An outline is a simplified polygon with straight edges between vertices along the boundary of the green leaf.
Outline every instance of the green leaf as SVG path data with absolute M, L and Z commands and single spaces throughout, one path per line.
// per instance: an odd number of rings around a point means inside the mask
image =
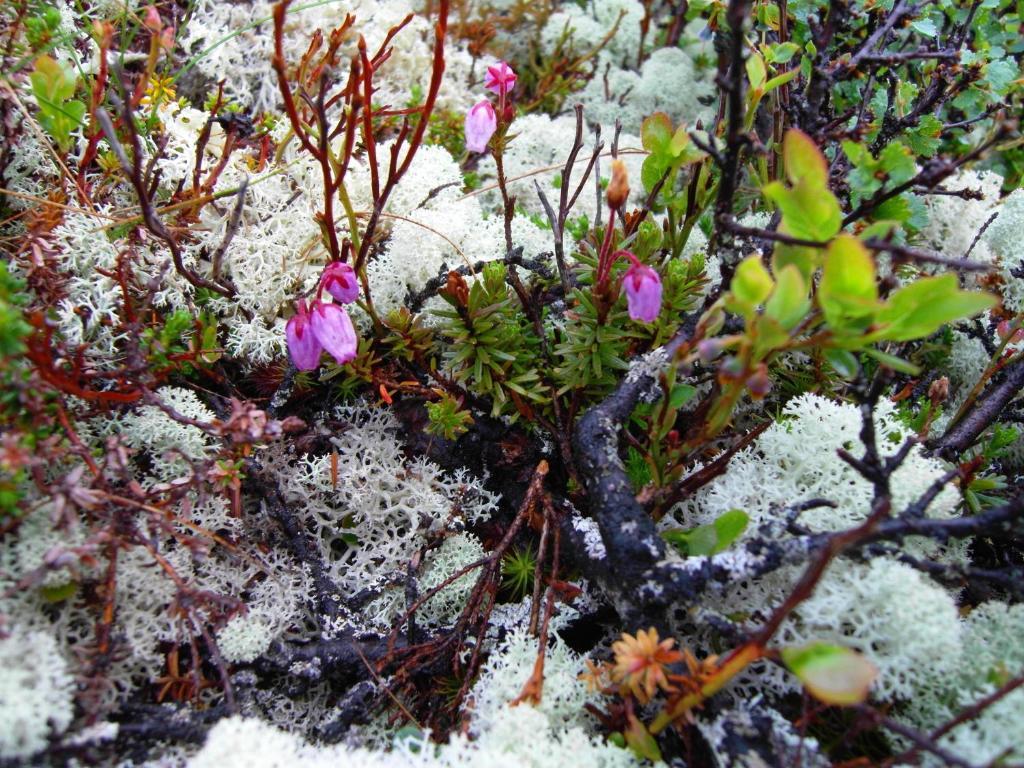
M 790 70 L 774 77 L 770 79 L 765 83 L 764 88 L 765 94 L 793 80 L 799 73 L 799 69 L 794 68 Z
M 777 321 L 782 328 L 788 331 L 794 327 L 805 317 L 812 305 L 807 296 L 807 285 L 802 277 L 800 269 L 794 264 L 789 264 L 781 269 L 777 274 L 777 280 L 774 291 L 765 306 L 765 315 Z
M 905 138 L 912 152 L 916 155 L 928 158 L 933 156 L 940 146 L 943 122 L 929 113 L 921 117 L 917 126 L 905 134 Z
M 791 42 L 786 42 L 773 46 L 771 54 L 771 59 L 772 63 L 787 63 L 800 49 L 798 44 Z
M 740 304 L 751 309 L 762 303 L 770 294 L 774 285 L 774 281 L 758 255 L 747 257 L 737 268 L 734 277 L 730 285 L 731 293 Z
M 791 128 L 786 133 L 783 140 L 783 156 L 787 177 L 794 186 L 803 180 L 816 187 L 828 187 L 828 167 L 826 159 L 812 139 L 808 135 L 797 129 Z
M 54 139 L 63 152 L 70 149 L 71 142 L 70 133 L 81 124 L 86 111 L 86 105 L 80 101 L 72 101 L 77 85 L 77 80 L 73 71 L 69 67 L 65 67 L 49 56 L 43 56 L 36 60 L 34 69 L 30 76 L 32 91 L 39 108 L 39 122 Z
M 822 310 L 829 325 L 835 330 L 840 331 L 855 323 L 862 326 L 879 310 L 874 260 L 862 243 L 853 236 L 844 234 L 836 238 L 830 245 L 826 253 L 822 275 L 817 294 L 818 303 Z
M 791 187 L 785 187 L 779 182 L 771 182 L 763 188 L 763 193 L 779 207 L 783 216 L 783 222 L 786 232 L 798 238 L 815 241 L 828 241 L 840 231 L 842 223 L 842 212 L 837 199 L 827 188 L 807 180 L 803 180 Z
M 48 603 L 56 603 L 63 602 L 74 596 L 78 589 L 78 584 L 72 580 L 66 584 L 58 586 L 44 586 L 40 587 L 40 594 L 44 601 Z
M 749 516 L 740 509 L 731 509 L 720 516 L 712 523 L 719 538 L 713 553 L 717 553 L 726 549 L 740 537 L 749 523 Z
M 889 181 L 895 184 L 901 184 L 913 178 L 916 173 L 916 160 L 907 147 L 901 144 L 894 142 L 887 145 L 881 152 L 878 158 L 881 170 L 887 174 Z
M 755 52 L 748 57 L 745 63 L 745 67 L 750 84 L 752 88 L 761 88 L 765 83 L 767 79 L 767 72 L 764 61 L 760 54 Z
M 850 649 L 824 643 L 816 643 L 802 647 L 782 649 L 780 654 L 784 663 L 803 683 L 808 692 L 826 704 L 843 706 L 861 703 L 866 700 L 871 686 L 878 673 L 877 668 L 862 655 Z
M 964 291 L 959 289 L 956 274 L 948 274 L 920 279 L 895 292 L 881 310 L 876 319 L 885 328 L 873 335 L 872 339 L 883 339 L 895 341 L 907 341 L 928 336 L 947 323 L 959 319 L 973 316 L 993 307 L 998 303 L 997 298 L 989 293 Z
M 692 557 L 713 555 L 725 550 L 741 536 L 749 523 L 749 516 L 740 509 L 732 509 L 719 516 L 713 523 L 698 526 L 690 530 L 676 529 L 663 531 L 661 535 L 663 539 L 678 549 L 683 555 Z
M 629 747 L 639 758 L 649 760 L 655 763 L 662 763 L 662 755 L 656 741 L 641 721 L 631 712 L 628 716 L 628 727 L 624 734 L 626 743 Z
M 847 350 L 841 349 L 825 349 L 824 354 L 825 358 L 841 378 L 848 380 L 855 378 L 859 370 L 859 365 L 856 356 Z
M 649 193 L 652 191 L 671 166 L 671 160 L 665 153 L 655 153 L 653 152 L 644 159 L 641 168 L 641 182 L 645 190 Z
M 669 399 L 669 407 L 673 409 L 678 409 L 692 398 L 696 393 L 696 388 L 691 385 L 685 384 L 678 384 L 672 388 Z
M 645 118 L 641 126 L 641 141 L 643 148 L 651 152 L 660 152 L 667 148 L 672 139 L 672 123 L 668 115 L 662 112 L 657 112 Z
M 775 274 L 779 275 L 788 266 L 793 265 L 798 269 L 805 283 L 810 284 L 812 276 L 818 264 L 819 258 L 819 250 L 803 246 L 795 246 L 777 242 L 773 251 L 772 260 L 772 268 Z M 784 221 L 779 228 L 780 233 L 793 235 Z
M 903 359 L 875 349 L 866 349 L 866 354 L 877 360 L 883 365 L 895 371 L 915 376 L 921 373 L 921 369 L 917 366 Z
M 923 36 L 934 38 L 938 33 L 938 29 L 934 21 L 927 18 L 912 21 L 910 25 L 914 31 Z

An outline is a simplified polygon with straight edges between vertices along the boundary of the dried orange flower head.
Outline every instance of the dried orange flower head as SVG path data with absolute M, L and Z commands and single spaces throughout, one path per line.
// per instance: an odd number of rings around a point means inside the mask
M 617 211 L 624 205 L 628 198 L 630 189 L 629 185 L 627 169 L 624 162 L 619 159 L 614 159 L 611 165 L 611 179 L 607 188 L 606 196 L 607 202 L 610 208 Z
M 624 695 L 630 692 L 639 701 L 645 704 L 653 697 L 658 688 L 667 692 L 672 690 L 666 667 L 683 659 L 682 653 L 672 649 L 676 641 L 670 638 L 660 641 L 657 631 L 653 627 L 647 630 L 640 630 L 635 637 L 623 632 L 622 639 L 612 644 L 612 649 L 615 655 L 614 665 L 611 672 L 612 681 L 620 685 L 620 692 Z

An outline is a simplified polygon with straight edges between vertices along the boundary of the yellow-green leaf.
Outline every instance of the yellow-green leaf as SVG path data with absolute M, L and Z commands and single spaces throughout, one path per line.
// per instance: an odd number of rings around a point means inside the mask
M 803 647 L 782 649 L 781 654 L 784 663 L 801 681 L 811 694 L 826 704 L 842 706 L 857 704 L 866 700 L 871 686 L 878 673 L 877 668 L 862 655 L 850 649 L 823 643 L 816 643 Z
M 823 188 L 828 186 L 828 167 L 826 159 L 812 139 L 808 135 L 797 129 L 791 128 L 786 133 L 783 140 L 783 156 L 787 178 L 795 185 L 801 181 L 805 181 L 816 187 Z
M 755 52 L 748 57 L 745 63 L 745 67 L 750 84 L 752 88 L 761 88 L 765 83 L 767 79 L 767 73 L 764 61 L 760 54 Z
M 956 274 L 949 273 L 944 275 L 919 279 L 895 292 L 881 310 L 877 318 L 878 322 L 886 326 L 872 338 L 896 341 L 905 341 L 925 337 L 932 334 L 945 324 L 958 319 L 971 317 L 995 306 L 999 300 L 990 293 L 959 290 Z
M 750 256 L 739 264 L 730 286 L 731 291 L 736 300 L 747 307 L 752 308 L 762 303 L 770 294 L 775 283 L 768 271 L 762 263 L 760 256 Z
M 879 309 L 874 260 L 862 243 L 851 235 L 841 235 L 831 243 L 825 255 L 823 271 L 817 294 L 818 302 L 829 325 L 838 330 L 842 329 L 852 321 L 873 316 Z
M 775 288 L 765 306 L 765 312 L 767 316 L 777 321 L 782 328 L 788 331 L 798 324 L 807 313 L 810 308 L 810 302 L 807 296 L 807 285 L 802 276 L 799 268 L 794 264 L 789 264 L 781 269 L 778 273 Z

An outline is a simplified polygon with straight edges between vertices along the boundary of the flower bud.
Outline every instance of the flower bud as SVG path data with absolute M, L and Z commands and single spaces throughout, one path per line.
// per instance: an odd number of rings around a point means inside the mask
M 489 141 L 497 129 L 497 119 L 494 108 L 489 101 L 485 100 L 478 103 L 470 109 L 466 116 L 465 123 L 465 141 L 467 150 L 474 152 L 484 152 Z
M 997 333 L 1000 339 L 1011 345 L 1024 340 L 1024 328 L 1020 328 L 1014 329 L 1009 320 L 1002 320 L 997 327 Z
M 741 360 L 731 355 L 724 358 L 719 365 L 717 376 L 719 383 L 723 385 L 736 381 L 744 375 L 745 368 Z
M 630 189 L 628 179 L 628 173 L 624 162 L 619 159 L 613 159 L 611 166 L 612 176 L 606 191 L 606 197 L 609 207 L 613 210 L 618 211 L 626 202 L 628 198 Z
M 756 400 L 762 399 L 770 393 L 772 387 L 772 383 L 767 371 L 767 367 L 764 363 L 760 363 L 756 370 L 746 381 L 746 386 L 752 397 Z
M 162 20 L 155 6 L 150 5 L 146 7 L 143 21 L 145 26 L 152 32 L 158 33 L 162 30 L 163 26 Z
M 947 400 L 949 393 L 949 379 L 944 376 L 930 383 L 928 391 L 930 401 L 933 406 L 937 406 L 943 403 Z
M 354 270 L 349 264 L 341 262 L 333 262 L 325 268 L 321 278 L 322 287 L 337 301 L 345 304 L 355 301 L 359 294 L 359 287 Z
M 465 307 L 468 303 L 469 291 L 468 286 L 462 276 L 457 271 L 450 271 L 447 277 L 447 283 L 445 288 L 442 293 L 448 298 L 457 306 Z
M 697 346 L 697 351 L 698 355 L 703 362 L 710 362 L 719 356 L 723 350 L 723 344 L 717 339 L 702 339 Z

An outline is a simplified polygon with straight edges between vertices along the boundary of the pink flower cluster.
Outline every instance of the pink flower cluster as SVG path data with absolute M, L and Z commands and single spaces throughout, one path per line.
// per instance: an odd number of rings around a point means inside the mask
M 466 115 L 465 124 L 466 149 L 473 152 L 484 152 L 491 138 L 497 129 L 499 113 L 504 119 L 506 111 L 506 97 L 515 85 L 518 76 L 506 62 L 502 61 L 488 68 L 484 83 L 485 87 L 499 96 L 499 104 L 497 112 L 490 101 L 485 99 L 473 106 Z
M 359 296 L 359 286 L 352 266 L 342 262 L 334 262 L 326 267 L 320 279 L 316 298 L 307 310 L 306 299 L 300 299 L 297 306 L 297 313 L 286 324 L 286 336 L 289 353 L 296 368 L 303 371 L 317 369 L 322 353 L 326 350 L 340 366 L 354 359 L 357 353 L 358 341 L 353 324 L 346 310 L 340 305 L 354 302 Z M 339 304 L 322 301 L 322 293 L 325 289 Z

